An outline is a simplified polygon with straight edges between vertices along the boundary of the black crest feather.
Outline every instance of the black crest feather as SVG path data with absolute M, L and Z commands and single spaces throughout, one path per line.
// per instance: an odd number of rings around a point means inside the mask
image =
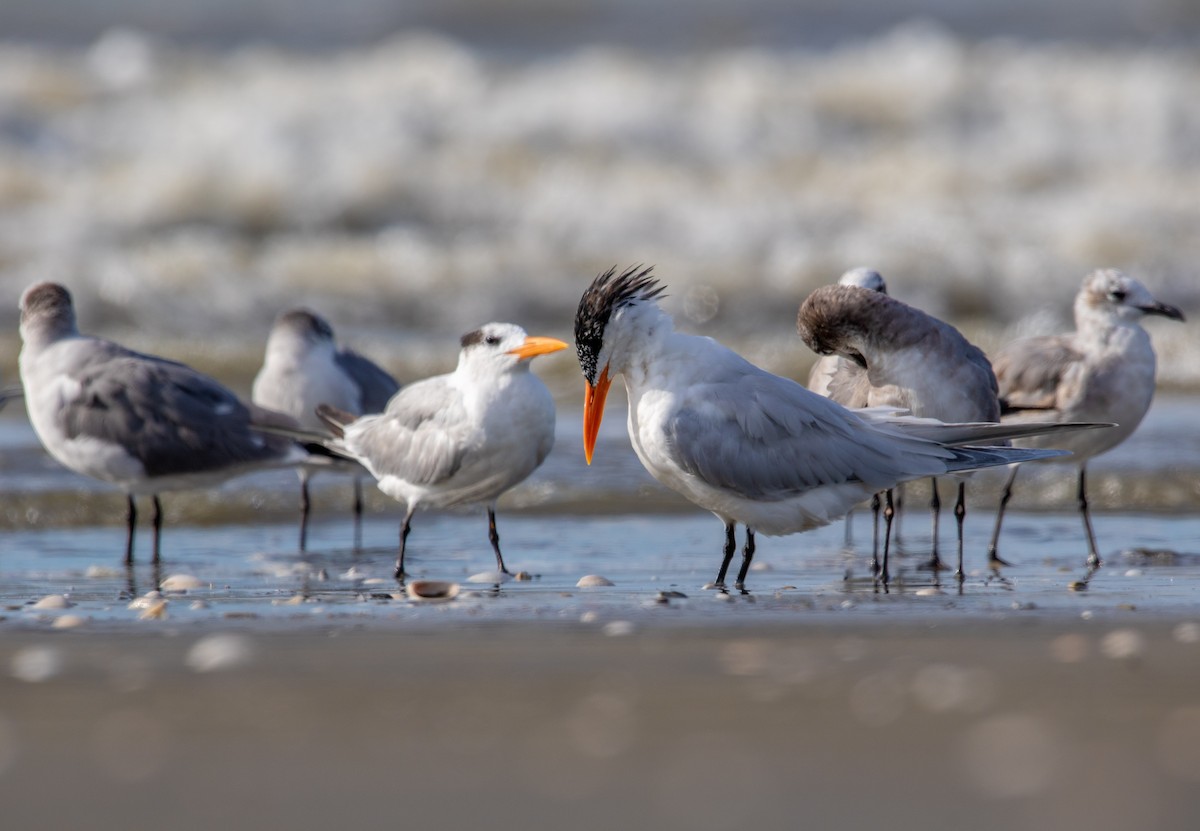
M 618 309 L 636 302 L 656 300 L 662 296 L 665 289 L 652 274 L 653 266 L 644 267 L 639 264 L 617 274 L 615 266 L 597 276 L 581 297 L 575 320 L 575 335 L 577 356 L 585 378 L 590 383 L 595 383 L 598 371 L 597 360 L 601 347 L 606 326 L 613 313 Z

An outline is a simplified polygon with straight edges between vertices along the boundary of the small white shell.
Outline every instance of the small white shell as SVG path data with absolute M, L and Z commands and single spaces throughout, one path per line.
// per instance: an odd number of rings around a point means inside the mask
M 580 588 L 599 587 L 608 587 L 616 585 L 612 581 L 600 575 L 585 575 L 578 580 L 576 587 Z
M 484 583 L 495 584 L 508 582 L 513 579 L 512 575 L 498 571 L 493 571 L 489 572 L 483 572 L 472 575 L 467 578 L 467 582 L 474 583 Z
M 57 617 L 51 624 L 52 628 L 61 629 L 68 629 L 77 628 L 86 625 L 88 619 L 80 615 L 72 614 L 66 614 Z
M 165 578 L 160 585 L 160 591 L 187 591 L 203 588 L 207 585 L 194 575 L 183 574 L 175 574 Z
M 158 590 L 153 590 L 142 596 L 136 598 L 129 603 L 127 608 L 133 610 L 146 609 L 150 608 L 163 600 L 163 595 Z
M 158 620 L 167 618 L 167 608 L 168 604 L 166 600 L 161 599 L 145 607 L 138 617 L 139 620 Z
M 42 597 L 32 605 L 32 608 L 42 610 L 56 610 L 69 608 L 74 605 L 65 595 L 57 594 L 53 594 Z
M 434 580 L 415 580 L 405 584 L 405 591 L 408 598 L 418 602 L 442 602 L 452 600 L 459 594 L 460 588 L 458 583 Z

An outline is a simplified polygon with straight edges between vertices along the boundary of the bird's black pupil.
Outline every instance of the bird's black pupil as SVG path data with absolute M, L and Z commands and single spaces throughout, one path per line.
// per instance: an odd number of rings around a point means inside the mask
M 1120 301 L 1124 300 L 1126 296 L 1126 292 L 1121 290 L 1113 290 L 1110 294 L 1111 298 L 1116 301 Z
M 490 345 L 495 345 L 499 343 L 500 339 L 496 336 L 492 335 L 486 337 L 485 342 Z

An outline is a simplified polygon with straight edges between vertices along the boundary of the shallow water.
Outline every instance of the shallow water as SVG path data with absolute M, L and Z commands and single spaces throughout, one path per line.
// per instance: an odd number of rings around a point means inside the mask
M 413 604 L 391 577 L 400 509 L 371 488 L 363 551 L 352 552 L 348 484 L 328 477 L 314 479 L 314 519 L 307 556 L 296 550 L 296 480 L 289 471 L 255 474 L 211 492 L 167 495 L 162 565 L 157 574 L 149 564 L 148 506 L 143 507 L 136 568 L 127 572 L 121 564 L 124 500 L 119 495 L 59 468 L 41 454 L 24 422 L 8 419 L 0 437 L 5 465 L 5 529 L 0 534 L 0 600 L 7 609 L 4 627 L 48 626 L 61 614 L 81 616 L 92 626 L 148 626 L 127 603 L 168 575 L 195 575 L 206 587 L 169 597 L 169 625 L 209 625 L 242 617 L 285 628 L 328 624 L 329 620 L 442 624 L 484 620 L 667 624 L 674 622 L 768 622 L 831 616 L 837 619 L 989 618 L 998 615 L 1179 615 L 1200 604 L 1200 512 L 1195 499 L 1200 450 L 1192 429 L 1193 398 L 1163 396 L 1128 443 L 1092 464 L 1094 522 L 1106 564 L 1081 591 L 1069 587 L 1086 578 L 1082 529 L 1073 505 L 1073 469 L 1058 465 L 1024 473 L 1005 527 L 1000 553 L 1015 564 L 996 575 L 984 567 L 999 474 L 971 479 L 965 542 L 967 579 L 960 595 L 952 578 L 918 568 L 930 550 L 926 484 L 909 485 L 900 526 L 899 563 L 890 592 L 882 594 L 869 578 L 870 517 L 864 510 L 853 519 L 853 543 L 847 548 L 843 523 L 788 538 L 761 538 L 746 594 L 724 594 L 702 588 L 716 575 L 723 535 L 719 521 L 654 484 L 633 456 L 616 407 L 604 424 L 593 468 L 583 465 L 577 411 L 560 416 L 558 445 L 543 469 L 502 501 L 497 519 L 508 566 L 534 579 L 495 584 L 486 579 L 495 569 L 482 512 L 418 514 L 409 542 L 408 567 L 412 577 L 459 582 L 463 592 L 446 604 Z M 952 561 L 955 551 L 950 488 L 943 486 L 942 557 Z M 31 609 L 30 602 L 57 592 L 67 594 L 75 605 L 58 613 Z M 586 574 L 607 577 L 613 587 L 578 589 L 575 583 Z

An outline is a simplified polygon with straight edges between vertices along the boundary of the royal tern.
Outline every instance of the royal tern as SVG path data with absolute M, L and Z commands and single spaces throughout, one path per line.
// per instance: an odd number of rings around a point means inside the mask
M 269 466 L 292 465 L 304 461 L 308 455 L 288 439 L 264 435 L 250 428 L 252 414 L 258 421 L 286 423 L 284 416 L 248 406 L 221 384 L 181 363 L 132 351 L 114 342 L 80 334 L 69 290 L 54 283 L 39 283 L 27 289 L 20 300 L 22 348 L 18 362 L 30 421 L 47 452 L 69 469 L 114 485 L 126 494 L 128 507 L 125 562 L 132 565 L 136 516 L 135 496 L 153 496 L 153 560 L 159 562 L 162 517 L 159 493 L 210 486 L 238 474 Z
M 583 422 L 585 458 L 591 461 L 607 394 L 615 376 L 622 375 L 628 395 L 628 432 L 636 454 L 652 477 L 715 515 L 725 524 L 725 546 L 715 585 L 722 586 L 735 549 L 735 524 L 744 524 L 748 531 L 736 585 L 743 586 L 755 549 L 754 534 L 785 535 L 821 526 L 844 514 L 850 507 L 901 481 L 1030 459 L 1023 450 L 950 446 L 978 440 L 994 441 L 1008 437 L 1002 425 L 951 425 L 876 411 L 852 412 L 790 380 L 766 372 L 709 338 L 674 332 L 672 319 L 656 302 L 664 290 L 648 269 L 632 268 L 618 275 L 614 268 L 598 276 L 582 296 L 575 320 L 576 351 L 586 385 Z
M 507 323 L 490 323 L 462 336 L 458 364 L 455 371 L 407 385 L 391 399 L 384 413 L 359 417 L 322 405 L 317 412 L 335 434 L 326 447 L 360 462 L 376 479 L 380 490 L 405 504 L 406 510 L 400 532 L 395 577 L 403 580 L 406 542 L 413 514 L 419 507 L 443 508 L 461 504 L 484 503 L 487 509 L 490 539 L 499 572 L 508 574 L 502 557 L 495 522 L 495 504 L 499 496 L 528 477 L 545 459 L 554 443 L 555 405 L 548 389 L 530 370 L 530 358 L 567 348 L 568 344 L 552 338 L 527 336 L 521 327 Z
M 1086 468 L 1088 460 L 1117 446 L 1132 434 L 1150 407 L 1155 389 L 1156 356 L 1149 336 L 1140 323 L 1145 315 L 1157 315 L 1180 321 L 1185 319 L 1180 309 L 1157 301 L 1142 283 L 1117 269 L 1100 269 L 1085 277 L 1074 303 L 1075 331 L 1065 335 L 1027 338 L 1010 343 L 996 354 L 993 365 L 998 381 L 1005 422 L 1094 420 L 1114 422 L 1117 426 L 1107 430 L 1085 432 L 1064 436 L 1056 445 L 1072 452 L 1071 462 L 1078 465 L 1077 499 L 1088 544 L 1087 564 L 1094 569 L 1101 562 L 1091 522 L 1086 493 Z M 989 558 L 999 560 L 997 551 L 1001 525 L 1018 470 L 1014 467 L 1005 485 L 989 549 Z M 1022 440 L 1021 446 L 1044 446 L 1044 439 Z
M 917 416 L 948 422 L 997 422 L 1000 418 L 997 380 L 985 355 L 952 326 L 890 296 L 863 288 L 841 285 L 818 288 L 804 301 L 797 315 L 797 329 L 804 342 L 818 354 L 843 359 L 829 385 L 831 399 L 846 406 L 893 407 L 906 410 Z M 965 517 L 965 481 L 959 477 L 955 511 L 958 535 L 958 580 L 963 580 L 963 525 Z M 936 570 L 942 567 L 938 552 L 938 513 L 940 504 L 935 477 L 932 481 L 932 548 L 930 566 Z M 884 574 L 886 570 L 888 540 L 885 535 Z
M 307 309 L 291 309 L 278 317 L 268 338 L 263 365 L 253 383 L 251 400 L 256 404 L 289 415 L 306 430 L 322 430 L 324 425 L 316 415 L 316 405 L 324 403 L 356 416 L 381 412 L 399 388 L 398 383 L 382 368 L 353 350 L 338 346 L 331 326 L 324 318 Z M 354 548 L 361 548 L 362 492 L 361 480 L 366 471 L 356 462 L 296 468 L 301 486 L 301 505 L 299 549 L 305 551 L 310 510 L 309 480 L 316 470 L 334 470 L 352 475 L 354 491 Z

